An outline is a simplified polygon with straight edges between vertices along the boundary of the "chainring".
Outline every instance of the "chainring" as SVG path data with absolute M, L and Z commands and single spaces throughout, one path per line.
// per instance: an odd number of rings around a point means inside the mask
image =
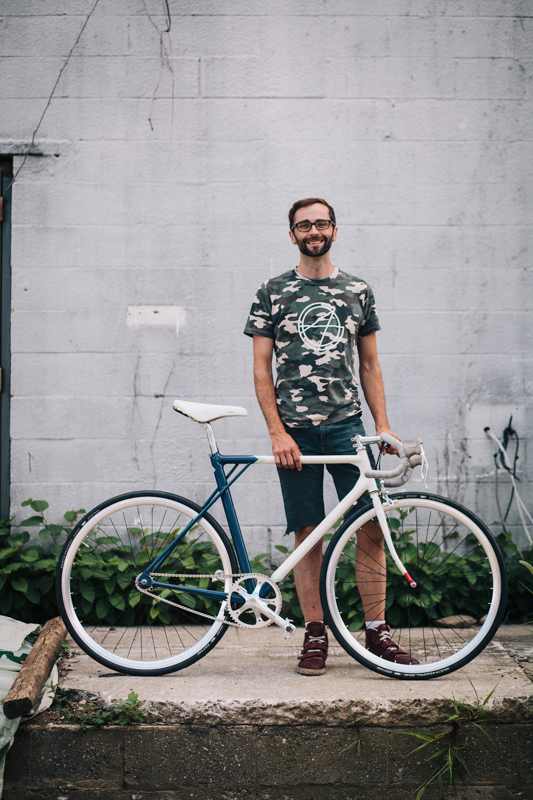
M 270 625 L 273 621 L 266 616 L 256 602 L 259 599 L 268 606 L 270 610 L 279 615 L 282 603 L 282 599 L 280 590 L 276 583 L 264 575 L 256 573 L 249 573 L 239 577 L 233 584 L 229 593 L 229 599 L 234 593 L 242 596 L 246 600 L 242 605 L 236 606 L 230 601 L 228 603 L 227 612 L 235 623 L 243 627 L 257 629 Z M 274 597 L 264 598 L 260 596 L 261 591 L 266 584 L 274 591 Z M 255 582 L 254 592 L 249 593 L 243 583 L 252 578 Z M 251 615 L 255 622 L 249 622 L 240 618 L 246 614 Z

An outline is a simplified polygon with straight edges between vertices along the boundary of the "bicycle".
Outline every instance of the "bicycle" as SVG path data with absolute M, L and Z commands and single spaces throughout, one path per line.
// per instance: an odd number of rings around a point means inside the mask
M 177 495 L 158 491 L 132 492 L 108 499 L 84 516 L 67 539 L 60 558 L 56 580 L 58 606 L 67 628 L 78 645 L 100 664 L 125 674 L 160 675 L 188 667 L 210 652 L 230 626 L 258 629 L 275 622 L 289 636 L 296 630 L 292 621 L 281 616 L 282 597 L 278 585 L 311 549 L 328 538 L 320 579 L 321 602 L 331 631 L 347 653 L 370 670 L 399 679 L 428 679 L 448 674 L 472 661 L 490 642 L 502 620 L 506 602 L 506 576 L 503 558 L 491 533 L 481 520 L 461 504 L 426 492 L 388 493 L 388 488 L 403 485 L 418 464 L 427 480 L 428 463 L 420 440 L 410 447 L 387 435 L 355 437 L 354 453 L 344 456 L 302 456 L 302 463 L 350 463 L 360 467 L 360 475 L 352 490 L 270 576 L 253 573 L 229 487 L 252 465 L 274 464 L 274 456 L 220 454 L 211 423 L 217 419 L 248 414 L 244 408 L 176 400 L 173 409 L 202 425 L 207 433 L 217 487 L 202 506 Z M 361 599 L 354 577 L 358 530 L 372 522 L 381 526 L 387 565 L 387 621 L 398 644 L 406 644 L 419 661 L 418 666 L 389 663 L 365 649 L 361 615 Z M 384 442 L 399 449 L 400 463 L 393 471 L 372 470 L 366 447 Z M 233 543 L 208 510 L 220 497 Z M 355 516 L 349 511 L 366 490 L 372 499 Z M 330 530 L 345 516 L 335 532 Z

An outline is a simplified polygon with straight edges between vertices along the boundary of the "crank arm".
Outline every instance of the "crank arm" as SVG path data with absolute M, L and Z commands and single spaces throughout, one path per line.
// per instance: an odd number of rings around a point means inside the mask
M 254 609 L 259 609 L 262 614 L 263 614 L 284 630 L 286 638 L 288 638 L 292 636 L 296 629 L 296 628 L 290 619 L 284 619 L 269 608 L 260 598 L 256 598 L 254 604 Z

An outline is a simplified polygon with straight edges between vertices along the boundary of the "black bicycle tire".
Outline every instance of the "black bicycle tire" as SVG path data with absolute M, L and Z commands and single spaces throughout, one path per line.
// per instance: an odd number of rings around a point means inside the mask
M 128 669 L 119 668 L 116 664 L 91 650 L 79 636 L 68 615 L 62 595 L 62 577 L 65 558 L 80 529 L 94 516 L 104 509 L 122 501 L 137 498 L 156 497 L 160 499 L 175 501 L 187 506 L 197 513 L 201 513 L 201 506 L 190 500 L 181 496 L 170 493 L 152 490 L 125 493 L 112 497 L 91 509 L 78 523 L 69 536 L 62 549 L 56 573 L 56 599 L 61 616 L 68 631 L 79 647 L 88 655 L 102 665 L 116 672 L 131 675 L 154 676 L 172 673 L 188 667 L 202 658 L 217 644 L 228 629 L 228 625 L 223 624 L 215 633 L 210 641 L 198 652 L 182 663 L 164 668 Z M 214 528 L 221 539 L 228 553 L 233 572 L 238 572 L 239 569 L 235 552 L 229 538 L 215 518 L 206 512 L 203 517 Z
M 400 673 L 392 664 L 389 668 L 385 660 L 382 665 L 378 666 L 364 657 L 347 642 L 335 622 L 334 616 L 330 611 L 326 584 L 329 564 L 337 544 L 347 530 L 373 507 L 371 503 L 366 504 L 357 515 L 342 524 L 330 541 L 323 560 L 320 579 L 320 595 L 326 621 L 338 642 L 349 655 L 361 664 L 374 672 L 401 680 L 428 680 L 446 675 L 463 667 L 480 654 L 493 638 L 504 617 L 507 600 L 507 577 L 504 559 L 494 536 L 483 521 L 469 509 L 457 502 L 435 494 L 423 492 L 407 492 L 390 495 L 391 499 L 423 499 L 437 502 L 461 512 L 479 527 L 486 536 L 496 556 L 501 576 L 502 591 L 495 619 L 480 643 L 474 650 L 457 662 L 445 668 L 439 668 L 432 672 L 408 673 Z

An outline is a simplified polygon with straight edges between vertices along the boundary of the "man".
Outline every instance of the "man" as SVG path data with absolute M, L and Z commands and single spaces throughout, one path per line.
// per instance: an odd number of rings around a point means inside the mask
M 360 381 L 378 432 L 392 433 L 387 419 L 383 383 L 377 354 L 376 331 L 380 329 L 371 288 L 365 282 L 337 269 L 330 260 L 330 249 L 338 233 L 333 206 L 320 198 L 309 198 L 295 202 L 289 213 L 289 237 L 301 253 L 297 267 L 263 284 L 255 297 L 244 332 L 253 338 L 255 391 L 270 434 L 284 501 L 288 533 L 294 531 L 296 547 L 310 534 L 325 515 L 323 497 L 323 465 L 301 465 L 301 454 L 344 454 L 353 452 L 356 435 L 364 435 L 354 362 L 357 347 Z M 378 525 L 370 523 L 358 532 L 356 577 L 365 612 L 367 648 L 388 660 L 400 663 L 418 663 L 391 641 L 385 618 L 386 567 L 382 533 Z M 306 626 L 304 644 L 296 671 L 304 675 L 324 674 L 328 643 L 319 590 L 322 549 L 318 545 L 294 568 L 295 583 Z M 340 500 L 352 489 L 359 473 L 354 465 L 328 465 Z M 277 379 L 274 387 L 272 359 L 275 352 Z M 368 500 L 368 496 L 359 500 L 358 507 Z

